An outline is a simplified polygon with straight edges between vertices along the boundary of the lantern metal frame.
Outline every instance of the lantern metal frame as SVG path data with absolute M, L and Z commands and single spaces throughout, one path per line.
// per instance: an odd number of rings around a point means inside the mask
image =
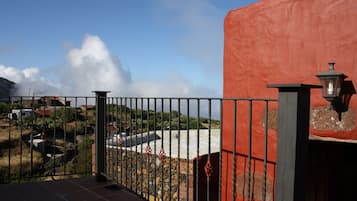
M 316 75 L 319 79 L 321 83 L 322 87 L 322 94 L 325 99 L 331 103 L 331 107 L 332 109 L 336 109 L 341 102 L 342 96 L 341 98 L 341 93 L 344 83 L 344 79 L 348 77 L 344 74 L 340 72 L 335 71 L 334 62 L 330 62 L 329 65 L 329 71 L 323 72 L 321 72 Z

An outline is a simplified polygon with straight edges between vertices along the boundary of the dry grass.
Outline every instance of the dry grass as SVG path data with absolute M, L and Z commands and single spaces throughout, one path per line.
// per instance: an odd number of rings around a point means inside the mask
M 24 136 L 29 135 L 31 133 L 31 129 L 22 129 L 22 131 L 14 126 L 13 127 L 12 125 L 10 130 L 8 125 L 6 128 L 3 128 L 3 126 L 0 130 L 0 143 L 8 142 L 9 131 L 10 131 L 10 135 L 11 141 L 15 141 L 20 140 L 22 134 L 23 137 Z
M 56 146 L 61 147 L 63 148 L 65 144 L 65 141 L 62 139 L 56 139 L 54 143 Z
M 22 170 L 23 172 L 27 172 L 31 170 L 31 160 L 30 149 L 25 145 L 24 144 L 22 148 L 22 152 L 21 154 L 20 146 L 16 146 L 16 147 L 10 150 L 10 163 L 11 171 L 15 172 L 19 170 L 20 170 L 20 166 L 22 166 Z M 2 153 L 2 157 L 0 157 L 0 172 L 3 172 L 3 169 L 7 171 L 8 165 L 9 167 L 8 154 L 8 150 L 3 150 Z M 32 157 L 33 165 L 32 163 L 33 168 L 42 164 L 42 158 L 41 153 L 38 152 L 34 150 L 32 152 Z
M 8 119 L 0 119 L 0 127 L 6 127 L 10 124 L 9 123 Z
M 10 133 L 11 146 L 10 147 L 10 168 L 13 173 L 18 173 L 21 167 L 23 173 L 31 171 L 31 152 L 29 147 L 25 143 L 21 141 L 21 137 L 31 134 L 31 129 L 20 129 L 12 125 L 10 128 L 7 120 L 2 119 L 0 121 L 0 174 L 6 173 L 8 171 L 9 163 L 9 147 L 7 146 L 9 133 Z M 35 168 L 41 164 L 42 164 L 42 154 L 34 150 L 32 152 L 32 167 Z M 4 146 L 1 145 L 2 143 Z

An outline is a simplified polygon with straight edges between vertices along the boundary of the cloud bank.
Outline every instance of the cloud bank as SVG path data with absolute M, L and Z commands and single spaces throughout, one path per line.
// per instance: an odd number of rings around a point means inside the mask
M 49 94 L 50 92 L 57 93 L 61 87 L 61 83 L 54 83 L 43 76 L 40 72 L 39 68 L 31 67 L 23 69 L 19 69 L 14 67 L 9 66 L 5 66 L 0 64 L 0 77 L 3 77 L 16 83 L 17 84 L 16 89 L 16 95 L 29 96 L 44 94 Z
M 0 65 L 0 76 L 8 79 L 17 83 L 17 95 L 61 95 L 88 96 L 93 95 L 92 91 L 99 90 L 111 91 L 111 96 L 175 96 L 186 97 L 217 96 L 216 92 L 203 86 L 194 86 L 190 81 L 185 79 L 180 74 L 169 75 L 165 78 L 161 80 L 132 80 L 130 73 L 124 70 L 118 59 L 114 58 L 111 54 L 109 50 L 99 36 L 91 35 L 85 35 L 81 47 L 69 49 L 66 56 L 66 65 L 61 67 L 61 69 L 54 69 L 54 75 L 48 75 L 40 70 L 42 69 L 37 67 L 32 67 L 21 69 L 15 67 Z
M 74 48 L 69 50 L 67 55 L 68 71 L 65 73 L 70 76 L 62 76 L 62 83 L 67 83 L 67 87 L 66 92 L 72 94 L 88 94 L 90 91 L 97 90 L 111 91 L 117 94 L 119 93 L 123 93 L 127 86 L 131 84 L 130 74 L 124 71 L 120 63 L 115 61 L 104 43 L 98 36 L 86 35 L 80 48 Z

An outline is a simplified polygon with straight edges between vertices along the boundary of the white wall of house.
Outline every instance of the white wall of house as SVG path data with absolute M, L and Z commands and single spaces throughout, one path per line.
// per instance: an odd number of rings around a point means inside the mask
M 34 113 L 32 109 L 13 109 L 11 113 L 9 115 L 8 113 L 8 118 L 12 120 L 16 120 L 14 119 L 17 118 L 17 120 L 23 119 L 27 117 L 34 117 Z

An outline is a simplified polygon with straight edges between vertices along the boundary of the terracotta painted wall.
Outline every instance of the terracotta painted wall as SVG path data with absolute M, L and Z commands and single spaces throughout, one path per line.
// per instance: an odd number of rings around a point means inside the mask
M 317 73 L 328 69 L 327 63 L 332 61 L 336 62 L 336 70 L 345 73 L 357 88 L 357 0 L 264 0 L 246 7 L 233 10 L 228 13 L 225 19 L 224 32 L 224 97 L 252 97 L 277 98 L 277 89 L 266 89 L 267 83 L 297 83 L 320 84 L 315 76 Z M 311 134 L 336 138 L 357 140 L 357 131 L 355 127 L 357 106 L 357 99 L 355 94 L 351 99 L 349 112 L 344 114 L 341 122 L 337 121 L 335 114 L 331 111 L 325 110 L 329 103 L 322 98 L 321 90 L 312 90 L 311 103 L 314 112 L 314 124 L 311 128 Z M 233 150 L 232 145 L 233 119 L 232 104 L 224 104 L 224 111 L 223 132 L 224 137 L 223 148 L 228 151 L 223 154 L 223 168 L 227 170 L 223 176 L 223 191 L 230 196 L 222 195 L 225 201 L 231 199 L 232 176 L 231 155 L 229 151 Z M 260 159 L 263 155 L 263 131 L 262 122 L 264 108 L 263 104 L 253 105 L 253 155 Z M 238 136 L 237 145 L 237 151 L 243 155 L 247 153 L 247 103 L 240 103 L 238 112 L 237 129 Z M 269 130 L 269 160 L 275 161 L 276 147 L 276 131 L 272 126 Z M 238 159 L 238 168 L 237 175 L 243 176 L 245 181 L 244 172 L 247 168 L 246 156 Z M 273 192 L 274 164 L 272 161 L 268 169 L 268 175 L 271 186 Z M 256 159 L 254 168 L 257 176 L 262 174 L 262 163 Z M 272 104 L 268 107 L 273 111 L 277 109 L 277 104 Z M 246 194 L 244 188 L 237 194 Z

